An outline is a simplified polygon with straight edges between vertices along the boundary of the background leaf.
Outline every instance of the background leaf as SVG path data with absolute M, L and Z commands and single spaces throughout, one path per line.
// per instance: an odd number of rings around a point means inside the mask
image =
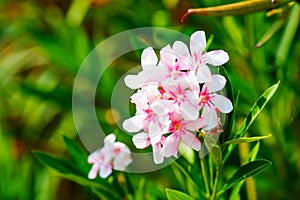
M 193 199 L 186 194 L 182 192 L 177 190 L 169 189 L 167 187 L 166 192 L 168 200 L 191 200 Z
M 248 142 L 252 142 L 263 139 L 267 138 L 272 136 L 272 134 L 268 134 L 270 135 L 263 136 L 247 137 L 240 138 L 232 140 L 226 141 L 224 144 L 224 145 L 235 144 L 243 143 Z
M 270 161 L 266 160 L 255 160 L 240 167 L 228 181 L 224 187 L 225 190 L 229 189 L 231 187 L 242 180 L 243 180 L 248 177 L 257 175 L 258 174 L 266 169 L 272 164 Z

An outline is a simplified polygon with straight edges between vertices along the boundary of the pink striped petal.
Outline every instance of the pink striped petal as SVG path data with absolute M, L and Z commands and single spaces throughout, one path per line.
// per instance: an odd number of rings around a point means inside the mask
M 194 57 L 196 54 L 199 58 L 197 59 L 199 59 L 206 46 L 206 41 L 205 32 L 203 31 L 197 31 L 191 35 L 190 41 L 190 45 L 191 55 Z
M 184 143 L 185 144 L 190 147 L 197 151 L 199 151 L 201 147 L 201 144 L 198 138 L 193 134 L 187 131 L 183 131 L 185 132 L 182 132 L 181 136 L 182 140 Z

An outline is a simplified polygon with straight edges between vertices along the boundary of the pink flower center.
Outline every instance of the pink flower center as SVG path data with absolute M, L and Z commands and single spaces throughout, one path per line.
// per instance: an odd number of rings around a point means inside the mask
M 210 105 L 211 99 L 212 98 L 211 95 L 210 96 L 207 88 L 205 88 L 204 91 L 203 90 L 200 94 L 200 104 L 203 105 Z
M 178 131 L 181 130 L 181 122 L 179 121 L 173 121 L 170 128 L 170 132 L 174 132 L 173 133 Z
M 121 151 L 122 150 L 118 147 L 114 149 L 114 153 L 117 154 L 119 154 Z
M 202 104 L 206 104 L 210 102 L 210 96 L 208 95 L 202 95 L 201 93 L 200 98 L 201 105 Z

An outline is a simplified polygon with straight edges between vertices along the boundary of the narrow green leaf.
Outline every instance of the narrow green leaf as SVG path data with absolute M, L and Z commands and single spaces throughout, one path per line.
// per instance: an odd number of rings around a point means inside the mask
M 258 48 L 265 44 L 277 31 L 281 29 L 284 24 L 285 20 L 286 19 L 280 19 L 274 23 L 263 36 L 260 40 L 256 45 L 255 47 Z
M 245 181 L 246 180 L 243 180 L 233 186 L 233 188 L 229 198 L 229 200 L 233 200 L 237 199 L 241 188 L 243 185 Z M 247 162 L 250 162 L 255 160 L 260 146 L 260 142 L 258 139 L 257 143 L 250 152 L 248 158 L 247 157 Z
M 227 96 L 231 99 L 233 106 L 233 111 L 228 114 L 227 116 L 227 120 L 224 125 L 223 130 L 224 128 L 224 133 L 220 135 L 220 139 L 218 140 L 222 143 L 221 144 L 228 140 L 232 131 L 232 129 L 234 122 L 234 118 L 236 110 L 235 108 L 236 108 L 238 101 L 239 92 L 237 93 L 237 97 L 235 98 L 234 90 L 233 90 L 231 78 L 228 73 L 226 69 L 222 66 L 220 67 L 219 68 L 220 74 L 224 76 L 225 77 L 227 81 L 226 84 L 226 88 Z
M 275 63 L 279 66 L 283 65 L 286 60 L 289 57 L 288 54 L 293 43 L 295 36 L 296 36 L 299 25 L 300 17 L 300 7 L 299 3 L 295 3 L 291 9 L 287 23 L 284 32 L 280 41 L 279 46 L 277 50 Z
M 92 3 L 92 0 L 87 0 L 83 1 L 79 0 L 74 0 L 69 9 L 66 18 L 66 20 L 70 25 L 75 26 L 79 26 L 83 20 L 89 8 L 91 3 Z
M 273 135 L 271 134 L 264 136 L 247 137 L 240 138 L 232 140 L 227 141 L 223 144 L 226 145 L 232 144 L 247 143 L 252 142 L 263 139 L 267 138 Z
M 182 184 L 186 184 L 183 186 L 189 187 L 193 187 L 197 190 L 197 194 L 202 195 L 200 196 L 205 197 L 205 195 L 204 191 L 199 187 L 202 185 L 197 184 L 193 178 L 196 178 L 197 176 L 192 177 L 191 173 L 186 170 L 186 168 L 184 168 L 182 162 L 180 164 L 180 160 L 179 158 L 176 162 L 175 161 L 173 166 L 172 164 L 172 168 L 176 177 L 176 178 L 180 178 L 177 180 L 181 180 L 180 183 Z M 179 173 L 180 171 L 182 174 L 182 175 Z M 193 170 L 192 173 L 194 173 Z
M 66 175 L 71 174 L 79 175 L 83 175 L 76 167 L 66 160 L 59 158 L 53 156 L 49 154 L 41 152 L 34 152 L 34 154 L 40 162 L 52 168 L 61 173 Z
M 65 136 L 63 136 L 64 142 L 72 158 L 78 165 L 83 166 L 90 166 L 87 163 L 87 156 L 86 154 L 75 141 Z
M 226 190 L 230 188 L 237 183 L 247 178 L 248 177 L 254 176 L 258 174 L 266 169 L 272 164 L 270 161 L 266 160 L 256 160 L 240 167 L 228 181 L 224 188 Z
M 214 36 L 212 33 L 206 43 L 205 51 L 207 51 L 212 43 L 214 38 Z
M 188 195 L 180 191 L 175 190 L 166 188 L 166 192 L 168 200 L 192 200 L 192 198 Z
M 260 145 L 260 141 L 257 141 L 257 143 L 250 152 L 248 158 L 247 157 L 247 162 L 254 161 L 256 158 L 257 154 L 259 150 Z
M 278 87 L 280 82 L 278 82 L 266 90 L 259 98 L 255 103 L 247 116 L 244 120 L 241 127 L 237 132 L 237 137 L 243 137 L 246 132 L 252 124 L 253 122 L 269 101 L 276 91 Z
M 280 81 L 279 82 L 275 84 L 266 90 L 259 98 L 255 103 L 247 116 L 244 120 L 241 126 L 237 131 L 236 135 L 233 137 L 236 138 L 234 139 L 243 137 L 246 132 L 252 124 L 256 118 L 263 109 L 265 106 L 269 101 L 276 91 L 279 85 Z M 231 144 L 228 146 L 228 150 L 226 155 L 225 156 L 224 161 L 226 161 L 229 157 L 233 150 L 236 145 L 237 144 Z

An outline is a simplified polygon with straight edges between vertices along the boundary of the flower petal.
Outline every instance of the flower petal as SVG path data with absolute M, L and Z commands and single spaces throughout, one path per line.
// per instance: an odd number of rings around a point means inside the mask
M 210 130 L 216 126 L 217 126 L 218 122 L 218 119 L 217 114 L 214 108 L 212 107 L 208 108 L 210 107 L 204 107 L 202 114 L 202 116 L 207 123 L 207 124 L 204 128 L 204 130 Z
M 141 87 L 143 84 L 147 82 L 147 80 L 145 76 L 141 73 L 137 74 L 139 75 L 129 75 L 125 76 L 124 81 L 126 86 L 132 89 L 136 89 Z
M 232 111 L 233 107 L 232 103 L 231 102 L 228 98 L 221 95 L 218 95 L 216 93 L 212 99 L 212 102 L 215 106 L 216 107 L 223 113 L 228 113 Z
M 149 125 L 149 130 L 148 128 L 151 144 L 153 145 L 161 141 L 161 137 L 163 133 L 162 131 L 164 130 L 159 123 L 158 119 L 155 119 L 151 120 L 151 121 Z
M 206 126 L 207 123 L 206 122 L 203 118 L 198 118 L 197 120 L 193 121 L 191 121 L 183 122 L 184 126 L 184 128 L 191 131 L 195 131 Z
M 104 140 L 105 145 L 107 143 L 114 143 L 116 139 L 116 137 L 113 133 L 108 135 L 107 135 Z
M 214 50 L 216 51 L 211 51 L 206 53 L 203 57 L 203 60 L 205 60 L 205 62 L 214 66 L 219 66 L 225 64 L 227 61 L 228 63 L 229 58 L 228 54 L 225 51 L 221 50 Z
M 155 113 L 159 115 L 164 115 L 168 114 L 171 108 L 171 105 L 169 101 L 167 100 L 161 100 L 159 99 L 155 101 L 150 105 L 151 110 Z
M 143 69 L 145 68 L 152 67 L 157 64 L 158 60 L 156 55 L 155 52 L 152 47 L 147 47 L 149 48 L 144 49 L 141 56 L 141 64 Z
M 145 115 L 138 115 L 134 116 L 130 118 L 125 120 L 122 125 L 125 130 L 129 132 L 136 132 L 140 131 L 143 127 L 145 118 Z
M 161 153 L 161 145 L 162 144 L 158 143 L 152 146 L 153 150 L 153 156 L 154 162 L 155 164 L 159 164 L 163 162 L 164 158 L 164 157 L 165 156 L 161 155 L 160 151 Z
M 192 57 L 196 56 L 199 57 L 203 54 L 202 53 L 206 46 L 206 41 L 205 32 L 203 31 L 197 31 L 191 35 L 190 42 L 190 48 Z M 200 58 L 196 59 L 199 60 L 199 59 Z
M 99 174 L 101 178 L 107 178 L 112 172 L 112 168 L 111 164 L 103 163 L 102 163 L 100 167 L 100 172 Z
M 190 147 L 197 151 L 199 151 L 201 147 L 201 144 L 198 138 L 193 134 L 188 131 L 183 131 L 185 132 L 182 132 L 181 136 L 182 140 L 184 143 L 185 144 Z
M 164 47 L 160 50 L 160 55 L 161 63 L 165 66 L 169 68 L 170 67 L 174 67 L 176 59 L 176 55 L 175 54 L 172 50 L 170 46 L 171 45 L 168 45 Z
M 98 163 L 94 163 L 96 164 L 93 164 L 91 169 L 88 175 L 88 178 L 91 179 L 95 179 L 97 176 L 98 172 L 100 168 L 100 164 Z
M 196 74 L 197 79 L 199 83 L 210 82 L 212 79 L 212 75 L 210 70 L 209 67 L 204 64 L 200 66 L 199 66 L 197 71 Z
M 172 134 L 167 137 L 161 150 L 161 154 L 165 157 L 170 157 L 175 154 L 177 153 L 180 140 L 180 135 L 175 133 Z
M 187 92 L 186 96 L 187 98 L 190 102 L 190 103 L 196 107 L 199 103 L 200 99 L 199 92 L 199 90 L 192 90 L 194 91 Z
M 142 132 L 133 136 L 132 140 L 136 148 L 141 149 L 143 149 L 149 146 L 150 144 L 150 139 L 149 134 L 144 133 L 146 132 Z
M 189 102 L 182 102 L 180 106 L 182 115 L 185 120 L 191 120 L 193 121 L 197 119 L 199 115 L 199 110 L 193 105 Z
M 172 49 L 176 57 L 185 57 L 190 55 L 189 49 L 188 48 L 186 44 L 181 41 L 175 41 L 173 45 Z
M 124 151 L 124 149 L 122 149 L 120 153 L 115 158 L 113 162 L 113 168 L 117 170 L 124 171 L 128 165 L 132 162 L 132 159 L 130 155 L 130 152 Z
M 213 93 L 214 92 L 219 91 L 224 88 L 225 84 L 226 84 L 226 80 L 224 76 L 220 75 L 214 75 L 216 74 L 212 75 L 212 80 L 210 82 L 206 82 L 205 85 L 208 87 L 209 93 Z

